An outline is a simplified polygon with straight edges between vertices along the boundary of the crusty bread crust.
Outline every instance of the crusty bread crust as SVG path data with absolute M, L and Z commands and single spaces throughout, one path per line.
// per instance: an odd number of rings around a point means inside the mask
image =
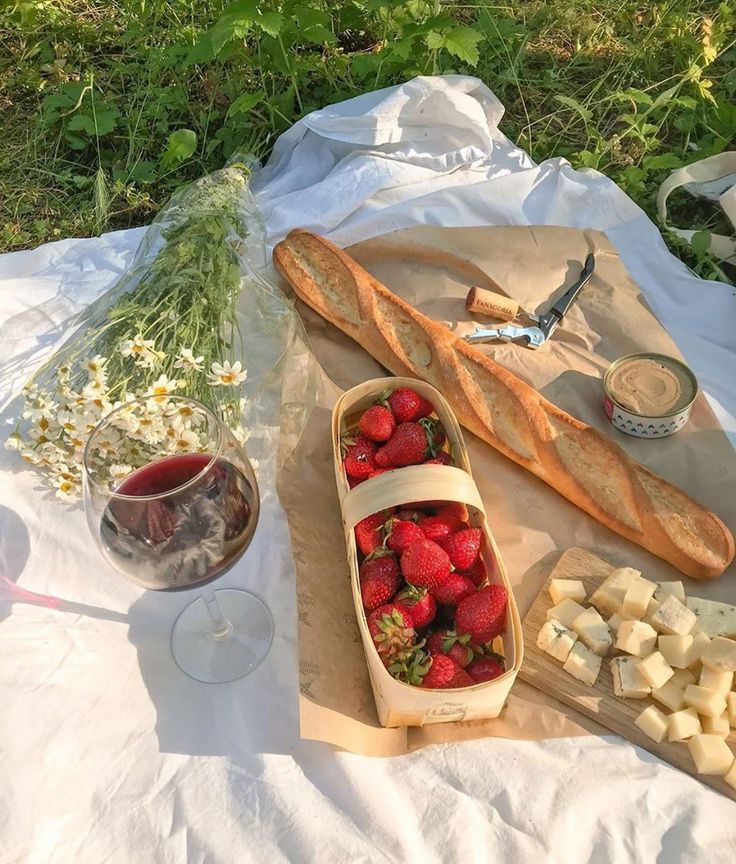
M 297 228 L 274 248 L 274 264 L 304 302 L 355 340 L 394 374 L 424 379 L 439 389 L 449 401 L 462 425 L 544 481 L 569 500 L 614 531 L 668 561 L 692 578 L 707 579 L 719 576 L 734 558 L 734 537 L 721 520 L 682 492 L 632 459 L 613 441 L 560 409 L 519 378 L 396 296 L 341 250 L 318 235 Z

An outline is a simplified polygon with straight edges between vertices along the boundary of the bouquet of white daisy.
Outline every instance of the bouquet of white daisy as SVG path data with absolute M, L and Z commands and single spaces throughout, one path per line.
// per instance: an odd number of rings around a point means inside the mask
M 80 496 L 84 448 L 89 434 L 108 412 L 147 395 L 148 414 L 142 416 L 139 410 L 123 411 L 126 425 L 107 442 L 111 484 L 121 481 L 131 470 L 142 447 L 152 458 L 196 450 L 200 443 L 186 410 L 168 399 L 173 393 L 191 396 L 219 410 L 241 442 L 250 437 L 249 453 L 277 465 L 298 437 L 315 398 L 312 359 L 297 313 L 278 289 L 259 274 L 265 262 L 264 229 L 249 186 L 250 166 L 235 164 L 199 180 L 175 194 L 145 234 L 133 262 L 117 283 L 82 314 L 68 338 L 24 387 L 25 405 L 17 427 L 5 443 L 43 476 L 61 500 L 74 501 Z

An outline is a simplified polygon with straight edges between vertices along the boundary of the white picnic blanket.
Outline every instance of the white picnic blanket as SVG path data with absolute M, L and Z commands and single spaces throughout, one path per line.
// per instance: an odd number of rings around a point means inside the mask
M 285 516 L 271 491 L 266 493 L 261 524 L 249 553 L 217 586 L 244 585 L 262 595 L 274 613 L 277 634 L 269 658 L 254 674 L 230 685 L 201 685 L 182 676 L 168 654 L 168 629 L 188 597 L 141 591 L 107 567 L 90 538 L 83 514 L 45 499 L 13 454 L 2 452 L 0 466 L 0 864 L 133 862 L 394 861 L 406 862 L 587 861 L 733 862 L 736 858 L 736 805 L 617 736 L 532 743 L 492 739 L 426 748 L 410 756 L 381 760 L 341 753 L 298 737 L 294 580 Z M 294 225 L 310 227 L 345 245 L 407 225 L 557 224 L 605 230 L 697 374 L 727 430 L 736 435 L 736 300 L 733 287 L 697 279 L 668 251 L 653 223 L 614 183 L 594 171 L 575 171 L 561 158 L 537 165 L 497 130 L 504 108 L 486 86 L 472 77 L 421 78 L 312 113 L 282 136 L 256 183 L 272 246 Z M 2 439 L 9 433 L 7 400 L 39 357 L 51 351 L 65 319 L 106 289 L 130 261 L 142 231 L 132 230 L 0 256 L 0 346 Z

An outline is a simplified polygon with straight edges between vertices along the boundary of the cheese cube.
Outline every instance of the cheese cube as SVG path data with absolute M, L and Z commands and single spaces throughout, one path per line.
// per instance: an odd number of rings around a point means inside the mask
M 621 624 L 625 621 L 635 620 L 628 617 L 619 612 L 612 615 L 608 620 L 608 627 L 611 632 L 617 635 Z
M 690 596 L 687 600 L 687 606 L 696 616 L 695 632 L 702 632 L 712 637 L 719 636 L 736 637 L 736 606 L 720 602 Z
M 712 718 L 704 715 L 701 720 L 702 729 L 705 733 L 718 735 L 726 739 L 730 733 L 730 726 L 727 711 L 717 718 Z
M 704 666 L 708 667 L 714 670 L 732 673 L 736 671 L 736 641 L 716 635 L 705 649 L 700 658 Z
M 684 604 L 686 603 L 686 597 L 684 587 L 682 581 L 665 581 L 663 582 L 657 582 L 654 594 L 654 599 L 661 603 L 665 600 L 667 596 L 674 596 Z
M 685 688 L 684 695 L 685 702 L 688 706 L 696 709 L 699 714 L 714 717 L 720 716 L 726 708 L 726 699 L 722 694 L 715 690 L 698 685 L 690 684 Z
M 621 610 L 623 614 L 632 616 L 640 619 L 646 612 L 649 602 L 653 597 L 656 586 L 653 582 L 641 578 L 632 580 L 626 591 Z
M 653 688 L 661 688 L 672 676 L 674 672 L 660 652 L 655 651 L 640 662 L 638 669 L 640 673 Z
M 547 620 L 552 619 L 557 620 L 567 628 L 571 628 L 573 622 L 581 613 L 585 611 L 585 608 L 575 601 L 571 599 L 563 599 L 561 602 L 547 610 L 546 616 Z
M 615 657 L 610 661 L 614 692 L 617 697 L 642 699 L 647 697 L 651 692 L 651 688 L 638 670 L 638 666 L 641 661 L 633 657 L 627 656 Z
M 715 775 L 722 776 L 726 775 L 733 763 L 734 756 L 724 739 L 719 736 L 711 734 L 698 734 L 688 741 L 688 747 L 699 774 Z
M 706 666 L 703 666 L 699 676 L 698 685 L 715 690 L 720 692 L 725 698 L 731 689 L 733 682 L 733 672 L 722 672 L 716 671 Z
M 681 635 L 685 635 L 691 632 L 696 621 L 696 615 L 675 597 L 671 595 L 665 599 L 660 607 L 652 617 L 652 626 L 661 633 Z
M 669 719 L 668 734 L 668 740 L 671 742 L 684 740 L 692 736 L 701 732 L 701 726 L 697 711 L 693 708 L 688 708 L 670 715 Z
M 736 692 L 730 692 L 727 696 L 727 707 L 729 719 L 729 723 L 732 728 L 736 728 Z
M 660 688 L 653 688 L 651 696 L 672 711 L 681 711 L 685 706 L 683 690 L 680 688 L 670 679 Z
M 653 598 L 649 602 L 646 610 L 643 616 L 642 615 L 642 620 L 650 624 L 652 623 L 652 619 L 661 606 L 660 602 Z
M 723 779 L 731 786 L 736 790 L 736 760 L 734 760 L 733 764 Z
M 572 623 L 572 628 L 584 643 L 596 653 L 603 656 L 607 653 L 612 644 L 612 639 L 606 623 L 595 609 L 590 607 L 578 616 Z
M 562 668 L 577 679 L 586 684 L 593 685 L 597 679 L 601 666 L 602 658 L 596 654 L 579 641 L 572 648 Z
M 664 739 L 667 733 L 669 722 L 668 717 L 655 706 L 650 704 L 634 721 L 636 726 L 642 730 L 645 734 L 659 744 Z
M 637 578 L 641 577 L 641 572 L 631 568 L 620 568 L 612 572 L 590 598 L 590 603 L 597 608 L 612 614 L 620 611 L 622 606 L 626 591 L 632 581 Z
M 580 603 L 585 602 L 586 594 L 582 581 L 577 580 L 559 579 L 551 579 L 549 586 L 549 593 L 552 600 L 553 604 L 557 605 L 566 599 L 570 599 Z
M 619 628 L 615 645 L 617 649 L 638 657 L 645 657 L 653 651 L 657 642 L 657 633 L 651 626 L 641 621 L 623 621 Z
M 696 683 L 697 677 L 690 669 L 675 669 L 674 673 L 670 681 L 683 691 L 688 684 Z
M 578 635 L 567 628 L 558 621 L 551 619 L 544 624 L 537 637 L 537 647 L 561 662 L 565 661 L 578 637 Z
M 689 654 L 689 658 L 690 662 L 688 668 L 693 668 L 700 664 L 702 655 L 710 643 L 711 639 L 707 634 L 700 632 L 702 633 L 693 633 L 693 642 Z
M 692 663 L 690 655 L 693 643 L 693 636 L 689 634 L 686 635 L 660 635 L 658 639 L 657 648 L 671 667 L 679 669 L 685 669 Z

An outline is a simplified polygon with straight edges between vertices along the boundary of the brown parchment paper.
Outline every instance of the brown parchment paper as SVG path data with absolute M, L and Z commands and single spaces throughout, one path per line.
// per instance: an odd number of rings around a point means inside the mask
M 481 348 L 559 406 L 609 435 L 634 457 L 715 511 L 733 531 L 736 526 L 736 455 L 702 394 L 697 399 L 689 424 L 676 435 L 664 440 L 637 440 L 614 430 L 603 413 L 601 380 L 608 363 L 625 354 L 648 349 L 680 357 L 674 343 L 649 308 L 603 233 L 553 227 L 438 228 L 424 226 L 392 233 L 351 247 L 348 251 L 378 279 L 425 314 L 463 334 L 489 320 L 466 312 L 463 302 L 471 285 L 494 289 L 491 279 L 528 310 L 545 309 L 577 276 L 588 251 L 596 253 L 596 272 L 550 341 L 536 352 L 513 344 L 486 345 Z M 606 729 L 517 679 L 501 717 L 496 720 L 428 725 L 421 728 L 384 729 L 379 725 L 354 613 L 332 465 L 329 412 L 342 391 L 387 372 L 350 338 L 301 303 L 297 304 L 321 367 L 319 400 L 301 442 L 278 480 L 279 495 L 288 517 L 297 576 L 301 735 L 366 755 L 390 755 L 408 752 L 429 744 L 488 736 L 534 739 L 605 733 Z M 683 579 L 688 594 L 735 602 L 734 565 L 718 580 L 700 584 L 595 521 L 542 482 L 463 429 L 473 469 L 523 617 L 560 555 L 572 545 L 587 548 L 616 564 L 638 567 L 651 579 Z

